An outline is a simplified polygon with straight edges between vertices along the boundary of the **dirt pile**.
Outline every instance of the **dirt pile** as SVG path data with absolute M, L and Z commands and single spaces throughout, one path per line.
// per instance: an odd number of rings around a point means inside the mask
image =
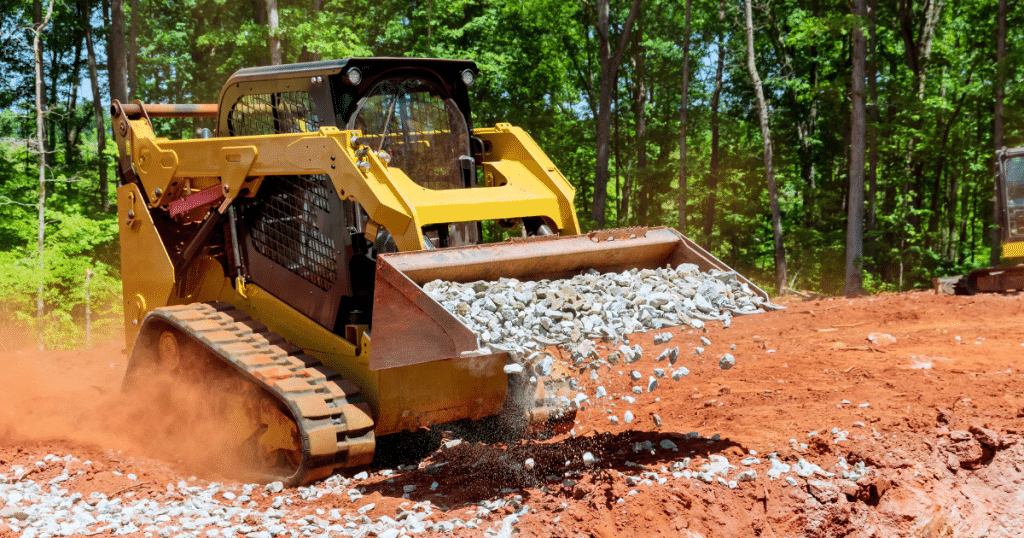
M 1024 477 L 1021 418 L 1024 414 L 1024 302 L 1020 296 L 953 297 L 914 293 L 790 303 L 787 310 L 733 319 L 729 329 L 710 321 L 705 329 L 665 329 L 628 336 L 643 352 L 639 362 L 602 365 L 598 376 L 578 375 L 586 395 L 572 431 L 548 440 L 499 445 L 439 433 L 380 441 L 384 455 L 365 473 L 278 492 L 222 481 L 211 473 L 195 479 L 176 462 L 162 463 L 109 425 L 117 410 L 107 392 L 118 386 L 125 363 L 115 344 L 90 352 L 4 354 L 0 431 L 0 518 L 20 534 L 35 521 L 57 523 L 60 510 L 91 513 L 117 500 L 138 535 L 274 532 L 340 535 L 374 531 L 381 535 L 454 536 L 619 536 L 627 535 L 724 537 L 847 536 L 1024 536 L 1024 506 L 1018 500 Z M 689 372 L 677 380 L 656 374 L 669 362 L 654 359 L 678 346 L 677 364 Z M 54 488 L 71 508 L 48 507 L 44 501 Z M 10 495 L 32 480 L 44 493 Z M 614 342 L 595 342 L 601 357 L 618 350 Z M 181 507 L 201 501 L 209 518 Z M 718 363 L 728 353 L 736 364 L 725 372 Z M 647 379 L 655 378 L 659 385 L 648 393 Z M 146 510 L 164 510 L 164 520 Z

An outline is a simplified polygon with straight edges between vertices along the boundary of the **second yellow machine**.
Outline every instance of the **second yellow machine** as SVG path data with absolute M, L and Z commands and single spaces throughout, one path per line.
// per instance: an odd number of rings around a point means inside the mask
M 255 478 L 303 484 L 372 461 L 377 436 L 448 422 L 497 416 L 511 429 L 572 417 L 558 403 L 559 376 L 532 383 L 505 371 L 511 356 L 480 344 L 478 336 L 424 292 L 421 286 L 437 278 L 464 283 L 505 277 L 532 280 L 567 277 L 591 268 L 607 272 L 693 262 L 703 270 L 729 268 L 675 231 L 663 228 L 580 233 L 571 186 L 525 131 L 505 123 L 483 129 L 473 125 L 468 91 L 479 72 L 472 61 L 398 58 L 354 58 L 341 60 L 241 69 L 224 84 L 217 105 L 112 104 L 113 129 L 120 153 L 118 197 L 126 338 L 130 358 L 126 390 L 145 388 L 158 376 L 198 389 L 212 402 L 201 410 L 223 424 L 234 457 Z M 215 117 L 216 131 L 187 141 L 156 137 L 151 117 Z M 522 239 L 482 245 L 484 221 L 514 228 Z

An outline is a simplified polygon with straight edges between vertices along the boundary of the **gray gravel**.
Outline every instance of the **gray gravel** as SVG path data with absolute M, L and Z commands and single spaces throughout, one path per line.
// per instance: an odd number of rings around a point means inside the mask
M 656 345 L 669 342 L 673 338 L 673 334 L 669 332 L 664 332 L 666 333 L 661 333 L 654 336 L 653 340 Z
M 490 350 L 511 352 L 514 361 L 536 371 L 543 368 L 542 362 L 548 355 L 541 350 L 552 345 L 561 345 L 569 350 L 573 361 L 601 360 L 589 339 L 603 339 L 618 346 L 618 355 L 606 357 L 609 364 L 616 364 L 620 358 L 627 363 L 639 361 L 643 352 L 638 345 L 628 346 L 628 334 L 682 325 L 700 329 L 709 321 L 725 322 L 732 317 L 780 308 L 754 293 L 747 284 L 739 282 L 736 273 L 713 270 L 703 273 L 694 264 L 682 264 L 675 268 L 635 269 L 618 273 L 601 273 L 591 270 L 570 279 L 527 281 L 503 278 L 496 281 L 479 281 L 464 284 L 440 280 L 431 281 L 422 287 L 427 293 L 478 335 L 480 345 Z M 671 333 L 659 333 L 656 340 L 662 344 L 671 338 Z M 658 358 L 672 360 L 679 355 L 676 350 Z
M 306 515 L 300 501 L 321 498 L 324 494 L 344 495 L 348 491 L 360 492 L 355 480 L 336 475 L 312 486 L 286 489 L 278 482 L 265 485 L 208 483 L 182 480 L 160 486 L 182 496 L 182 500 L 160 501 L 128 492 L 113 499 L 95 492 L 83 496 L 80 492 L 72 494 L 61 486 L 87 474 L 92 464 L 70 456 L 48 458 L 42 467 L 82 463 L 82 470 L 69 475 L 67 471 L 45 483 L 29 479 L 22 467 L 15 465 L 6 473 L 0 470 L 0 518 L 21 538 L 43 538 L 72 535 L 117 535 L 132 534 L 156 538 L 223 537 L 270 538 L 276 536 L 398 536 L 418 534 L 428 531 L 451 532 L 459 528 L 480 529 L 482 515 L 464 521 L 458 518 L 438 522 L 424 521 L 436 508 L 430 501 L 408 502 L 395 518 L 384 516 L 372 519 L 366 514 L 373 509 L 373 503 L 331 510 L 317 509 L 315 515 Z M 272 508 L 263 509 L 248 499 L 253 492 L 261 488 L 273 498 Z M 510 530 L 514 521 L 506 517 L 495 531 Z M 480 503 L 492 503 L 495 510 L 507 502 L 502 499 Z M 518 518 L 529 508 L 523 504 L 516 513 Z M 8 477 L 27 476 L 24 480 Z M 407 484 L 405 491 L 415 487 Z

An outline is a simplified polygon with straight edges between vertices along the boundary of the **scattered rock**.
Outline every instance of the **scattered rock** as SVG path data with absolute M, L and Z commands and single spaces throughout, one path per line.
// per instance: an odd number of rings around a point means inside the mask
M 735 361 L 734 357 L 730 354 L 724 354 L 719 361 L 719 365 L 722 370 L 728 370 L 735 366 Z
M 504 366 L 504 372 L 507 374 L 519 374 L 523 372 L 523 366 L 519 364 L 508 364 Z
M 896 343 L 896 339 L 891 335 L 884 333 L 871 333 L 866 337 L 870 342 L 876 345 L 887 345 Z
M 999 434 L 995 431 L 984 428 L 978 426 L 972 425 L 969 430 L 976 440 L 982 444 L 994 449 L 998 448 L 1002 445 Z
M 279 481 L 269 483 L 265 486 L 265 490 L 273 494 L 276 493 L 280 493 L 283 489 L 283 483 Z
M 12 506 L 5 506 L 2 508 L 0 508 L 0 519 L 15 519 L 23 521 L 29 518 L 28 514 L 23 511 L 19 508 Z
M 789 464 L 782 463 L 779 459 L 773 458 L 769 461 L 771 461 L 771 467 L 767 473 L 770 479 L 777 479 L 783 474 L 790 472 L 791 468 Z
M 821 503 L 826 504 L 832 503 L 838 500 L 840 491 L 837 486 L 829 482 L 814 480 L 809 480 L 807 483 L 808 492 Z

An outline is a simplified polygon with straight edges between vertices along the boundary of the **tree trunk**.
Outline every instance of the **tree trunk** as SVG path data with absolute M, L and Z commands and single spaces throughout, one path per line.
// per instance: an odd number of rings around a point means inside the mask
M 929 226 L 930 235 L 934 235 L 940 232 L 941 215 L 950 211 L 955 211 L 955 205 L 948 211 L 942 212 L 940 202 L 943 197 L 942 180 L 945 169 L 947 157 L 946 149 L 948 145 L 952 128 L 956 123 L 968 96 L 968 92 L 964 91 L 951 116 L 942 129 L 939 139 L 938 153 L 935 159 L 935 174 L 932 188 L 933 192 L 930 208 L 932 215 Z M 963 79 L 965 86 L 970 84 L 971 75 L 967 74 Z
M 599 40 L 599 58 L 601 77 L 599 86 L 598 111 L 596 126 L 596 157 L 592 219 L 598 229 L 604 228 L 609 174 L 610 141 L 611 127 L 611 106 L 622 57 L 629 39 L 642 0 L 633 0 L 626 22 L 623 26 L 618 45 L 613 54 L 610 48 L 609 35 L 609 0 L 597 0 L 598 20 L 596 29 Z
M 719 177 L 720 155 L 720 142 L 719 105 L 723 82 L 724 60 L 726 51 L 723 39 L 719 35 L 717 50 L 717 60 L 715 84 L 710 104 L 711 150 L 708 181 L 708 196 L 704 216 L 704 223 L 703 234 L 708 245 L 710 245 L 714 225 Z M 720 15 L 724 15 L 724 11 L 720 11 Z
M 77 126 L 77 107 L 78 91 L 80 84 L 75 83 L 71 85 L 67 106 L 67 112 L 63 118 L 64 130 L 65 162 L 70 166 L 74 166 L 78 155 L 78 146 L 79 130 Z M 81 34 L 75 40 L 72 69 L 75 73 L 80 72 L 82 45 Z M 65 189 L 71 189 L 70 183 L 66 183 Z
M 772 216 L 772 222 L 775 258 L 776 279 L 779 295 L 785 294 L 786 287 L 786 258 L 781 221 L 781 214 L 773 167 L 771 134 L 769 126 L 767 105 L 764 96 L 761 80 L 757 71 L 755 62 L 751 0 L 745 0 L 745 13 L 746 23 L 745 28 L 747 51 L 747 65 L 756 97 L 759 115 L 760 127 L 763 140 L 766 179 Z
M 933 0 L 926 2 L 924 19 L 917 24 L 920 34 L 915 40 L 914 33 L 915 23 L 913 11 L 912 0 L 900 0 L 897 9 L 901 36 L 904 42 L 904 51 L 907 65 L 911 70 L 917 82 L 917 88 L 918 98 L 923 100 L 926 80 L 926 69 L 932 47 L 935 30 L 945 0 Z
M 279 22 L 277 0 L 266 0 L 266 6 L 269 35 L 269 44 L 271 65 L 282 65 L 281 39 L 279 33 Z
M 878 64 L 876 59 L 877 43 L 877 0 L 869 0 L 869 59 L 866 63 L 868 79 L 868 90 L 870 102 L 868 109 L 869 120 L 868 135 L 868 141 L 869 161 L 867 171 L 868 193 L 868 211 L 865 226 L 867 233 L 875 232 L 877 216 L 877 176 L 878 154 L 877 143 L 879 112 L 877 78 Z M 869 243 L 866 253 L 866 260 L 869 270 L 873 270 L 874 247 Z
M 44 15 L 43 8 L 41 0 L 33 0 L 33 28 L 37 28 L 42 24 Z M 41 105 L 44 110 L 48 108 L 48 101 L 47 94 L 48 88 L 44 77 L 40 82 L 42 89 L 38 97 L 41 101 Z M 43 145 L 39 148 L 44 152 L 50 148 L 48 137 L 44 130 Z M 40 37 L 38 46 L 39 50 L 38 54 L 41 62 L 44 53 L 45 45 Z
M 304 43 L 303 45 L 298 60 L 300 62 L 321 61 L 323 56 L 319 53 L 310 51 Z M 312 0 L 311 5 L 311 12 L 314 19 L 318 18 L 320 12 L 322 11 L 325 0 Z
M 91 270 L 87 268 L 85 272 L 85 282 L 84 286 L 85 290 L 85 333 L 86 349 L 91 348 L 92 339 L 91 334 L 91 311 L 90 288 L 90 281 L 93 274 Z
M 622 184 L 623 174 L 618 165 L 623 162 L 618 153 L 621 147 L 618 138 L 618 126 L 623 119 L 622 115 L 616 113 L 621 110 L 618 106 L 618 84 L 616 83 L 613 89 L 614 93 L 610 100 L 614 103 L 615 116 L 612 118 L 611 131 L 611 163 L 615 171 L 615 198 L 621 206 L 623 199 L 623 195 Z M 622 213 L 618 213 L 616 208 L 615 220 L 616 222 L 622 218 Z
M 115 99 L 124 102 L 128 102 L 126 70 L 125 35 L 125 21 L 124 0 L 111 0 L 111 16 L 110 45 L 108 57 L 108 75 L 111 100 Z
M 33 25 L 33 45 L 35 80 L 36 134 L 36 142 L 39 153 L 39 164 L 38 169 L 39 187 L 37 212 L 38 216 L 37 252 L 38 256 L 39 282 L 37 292 L 37 313 L 39 345 L 41 351 L 45 347 L 43 337 L 43 322 L 45 313 L 44 302 L 45 280 L 44 246 L 45 232 L 46 163 L 45 138 L 45 109 L 43 75 L 42 40 L 42 32 L 49 23 L 53 10 L 54 0 L 50 0 L 44 17 L 40 12 L 39 22 Z
M 853 7 L 855 22 L 852 32 L 852 82 L 851 95 L 852 99 L 849 174 L 849 187 L 844 295 L 851 296 L 863 293 L 861 266 L 861 260 L 863 253 L 863 219 L 866 136 L 866 111 L 865 80 L 866 42 L 863 24 L 867 14 L 864 0 L 854 0 Z
M 683 57 L 683 68 L 681 93 L 680 118 L 680 161 L 678 207 L 678 229 L 681 233 L 685 233 L 686 229 L 687 177 L 687 119 L 689 79 L 689 61 L 691 29 L 691 0 L 686 0 Z
M 94 116 L 97 135 L 97 158 L 99 177 L 99 191 L 101 203 L 104 212 L 109 210 L 107 167 L 105 156 L 106 134 L 103 116 L 104 112 L 103 102 L 99 88 L 97 64 L 92 36 L 91 17 L 91 11 L 88 0 L 79 0 L 79 7 L 83 18 L 82 23 L 85 31 L 86 49 L 88 61 L 91 90 L 94 100 Z
M 900 0 L 897 10 L 901 36 L 904 42 L 905 59 L 908 67 L 912 72 L 916 81 L 917 99 L 923 103 L 925 96 L 927 69 L 937 24 L 945 0 L 932 0 L 926 3 L 925 13 L 923 21 L 914 21 L 912 0 Z M 921 207 L 926 185 L 924 177 L 924 166 L 923 157 L 919 155 L 920 138 L 915 135 L 907 149 L 906 169 L 911 180 L 911 207 L 918 211 Z M 907 218 L 912 227 L 919 227 L 920 219 L 916 211 Z M 913 131 L 921 131 L 921 114 L 912 123 Z M 916 26 L 919 30 L 915 39 L 914 30 Z
M 621 222 L 628 222 L 631 202 L 641 180 L 650 180 L 644 173 L 647 167 L 647 151 L 646 114 L 647 92 L 645 81 L 646 68 L 645 63 L 646 49 L 642 44 L 642 30 L 638 27 L 633 43 L 633 64 L 635 76 L 633 102 L 636 132 L 635 142 L 636 148 L 636 170 L 631 174 L 627 174 L 623 191 L 625 195 L 620 199 L 619 212 Z M 638 203 L 635 207 L 634 219 L 639 224 L 645 224 L 639 220 L 646 220 L 646 215 L 642 214 Z M 636 198 L 643 198 L 640 194 Z
M 817 179 L 816 156 L 818 152 L 813 138 L 816 132 L 818 105 L 817 89 L 818 79 L 817 45 L 812 43 L 807 54 L 809 61 L 807 78 L 812 94 L 805 117 L 796 122 L 795 127 L 797 138 L 801 177 L 804 181 L 802 192 L 802 203 L 805 226 L 812 227 L 820 220 L 817 203 Z M 790 56 L 790 51 L 785 41 L 785 32 L 780 28 L 785 18 L 769 12 L 769 18 L 772 23 L 768 27 L 775 50 L 779 58 L 780 73 L 784 78 L 797 80 L 801 77 L 795 72 L 794 63 Z M 797 106 L 804 100 L 790 84 L 788 92 L 793 103 Z M 815 18 L 819 17 L 819 2 L 812 1 L 810 15 Z
M 1007 0 L 999 0 L 998 9 L 997 56 L 997 69 L 995 87 L 994 122 L 993 133 L 995 151 L 1003 147 L 1003 123 L 1005 91 L 1006 69 L 1007 4 Z M 990 239 L 990 266 L 998 266 L 1001 259 L 1001 229 L 1002 195 L 998 181 L 994 181 L 994 198 L 993 221 Z M 996 173 L 998 173 L 998 163 L 996 163 Z
M 139 0 L 130 0 L 131 17 L 130 22 L 128 42 L 127 65 L 128 96 L 130 100 L 136 100 L 138 92 L 137 71 L 138 49 L 138 32 L 141 19 L 139 12 Z

